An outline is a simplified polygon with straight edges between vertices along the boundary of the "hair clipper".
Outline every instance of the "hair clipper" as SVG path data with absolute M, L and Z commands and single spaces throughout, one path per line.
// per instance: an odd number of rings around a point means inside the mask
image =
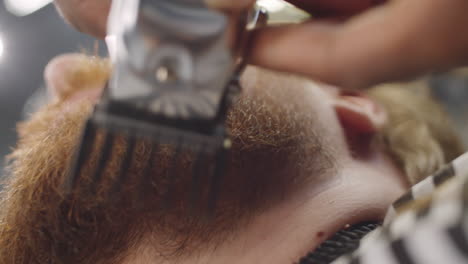
M 202 0 L 113 0 L 108 23 L 108 36 L 107 40 L 113 64 L 113 71 L 103 95 L 86 124 L 76 153 L 64 186 L 67 194 L 71 194 L 79 184 L 83 166 L 88 162 L 98 129 L 105 132 L 103 143 L 99 150 L 97 161 L 92 174 L 92 189 L 101 182 L 103 172 L 107 166 L 115 143 L 116 135 L 123 135 L 128 142 L 122 163 L 121 171 L 115 181 L 112 192 L 117 193 L 128 175 L 127 171 L 130 164 L 136 141 L 140 138 L 150 139 L 153 144 L 170 144 L 176 149 L 175 155 L 186 148 L 200 155 L 212 154 L 216 161 L 210 180 L 211 184 L 207 207 L 211 212 L 215 209 L 226 164 L 226 155 L 232 145 L 225 124 L 227 112 L 234 98 L 240 91 L 239 77 L 245 65 L 244 53 L 248 39 L 248 29 L 261 23 L 266 15 L 262 10 L 257 9 L 247 10 L 239 15 L 235 23 L 226 14 L 208 8 Z M 192 187 L 194 200 L 199 195 L 200 183 L 199 176 L 194 169 Z

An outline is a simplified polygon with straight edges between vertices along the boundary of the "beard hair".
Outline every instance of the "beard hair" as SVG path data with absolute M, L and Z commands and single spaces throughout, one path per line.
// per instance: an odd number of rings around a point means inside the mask
M 253 216 L 286 199 L 290 193 L 312 177 L 324 176 L 335 167 L 328 147 L 322 143 L 313 114 L 300 112 L 301 93 L 295 93 L 281 87 L 267 87 L 260 82 L 261 90 L 251 92 L 250 96 L 242 96 L 236 103 L 229 115 L 227 124 L 233 140 L 233 146 L 229 159 L 225 180 L 215 216 L 209 220 L 202 218 L 203 208 L 199 208 L 200 215 L 187 211 L 190 190 L 191 170 L 196 153 L 181 153 L 176 171 L 170 171 L 174 147 L 161 145 L 154 156 L 150 156 L 152 145 L 144 139 L 137 142 L 129 171 L 130 177 L 120 191 L 119 198 L 109 204 L 108 191 L 119 171 L 127 144 L 125 137 L 117 137 L 112 154 L 99 189 L 93 196 L 82 189 L 72 197 L 64 196 L 61 188 L 74 154 L 82 126 L 92 110 L 92 102 L 86 101 L 72 105 L 62 101 L 50 105 L 34 114 L 30 120 L 18 125 L 19 141 L 17 147 L 9 157 L 9 176 L 4 186 L 0 210 L 0 263 L 118 263 L 149 234 L 155 249 L 169 257 L 184 256 L 198 248 L 220 243 L 235 232 Z M 104 132 L 99 131 L 96 143 L 80 179 L 80 185 L 87 186 L 91 180 L 92 169 L 96 164 L 98 149 L 102 144 Z M 167 183 L 172 176 L 176 179 L 173 200 L 173 208 L 161 211 L 161 202 L 167 191 Z M 147 162 L 154 162 L 158 165 L 151 171 L 151 182 L 147 183 L 149 190 L 141 197 L 141 178 Z M 289 103 L 281 102 L 286 95 Z M 266 73 L 265 79 L 273 77 Z

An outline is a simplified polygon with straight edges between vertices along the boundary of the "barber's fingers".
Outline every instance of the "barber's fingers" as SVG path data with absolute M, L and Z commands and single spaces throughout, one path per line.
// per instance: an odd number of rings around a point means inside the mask
M 382 3 L 386 2 L 386 0 L 345 0 L 347 1 L 339 0 L 285 0 L 288 2 L 306 11 L 311 13 L 315 18 L 320 17 L 348 17 L 359 13 L 369 8 Z
M 55 3 L 63 17 L 73 26 L 80 31 L 94 36 L 100 38 L 104 38 L 106 34 L 107 20 L 111 3 L 111 0 L 54 0 Z
M 106 34 L 107 21 L 111 3 L 111 0 L 54 0 L 55 3 L 63 17 L 73 26 L 81 32 L 100 38 L 104 38 Z M 205 0 L 208 5 L 214 8 L 220 9 L 228 11 L 233 11 L 247 8 L 255 3 L 255 0 Z
M 339 0 L 285 0 L 288 2 L 314 15 L 314 17 L 326 17 L 330 16 L 335 17 L 347 17 L 351 16 L 378 4 L 385 2 L 387 0 L 345 0 L 347 1 Z M 214 8 L 231 11 L 249 8 L 257 1 L 255 0 L 204 0 L 208 5 Z
M 367 12 L 343 24 L 334 24 L 317 21 L 298 25 L 283 26 L 259 30 L 253 42 L 252 63 L 273 69 L 302 74 L 326 82 L 348 88 L 363 88 L 381 82 L 399 80 L 430 71 L 441 70 L 467 62 L 468 44 L 468 18 L 466 14 L 468 0 L 404 0 L 395 1 Z

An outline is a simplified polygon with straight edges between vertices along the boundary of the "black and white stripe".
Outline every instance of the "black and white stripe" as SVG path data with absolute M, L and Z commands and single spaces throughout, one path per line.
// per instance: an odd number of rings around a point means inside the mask
M 413 201 L 424 198 L 429 196 L 440 186 L 447 182 L 451 179 L 455 177 L 468 177 L 468 152 L 454 161 L 448 164 L 442 168 L 433 175 L 425 179 L 412 187 L 410 191 L 409 191 L 396 201 L 393 204 L 389 209 L 385 220 L 385 224 L 387 224 L 394 219 L 399 212 L 404 209 L 404 207 Z
M 386 225 L 371 233 L 362 240 L 360 248 L 350 255 L 339 258 L 332 264 L 457 264 L 468 263 L 468 153 L 467 153 L 424 181 L 415 186 L 392 206 L 389 211 L 391 215 L 387 216 Z M 415 200 L 430 197 L 430 202 L 427 207 L 415 209 L 397 213 L 397 211 Z

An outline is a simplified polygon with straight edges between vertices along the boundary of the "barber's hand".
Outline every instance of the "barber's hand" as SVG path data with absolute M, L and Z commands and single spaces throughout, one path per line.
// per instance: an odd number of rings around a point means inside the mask
M 98 38 L 104 38 L 106 34 L 107 20 L 112 0 L 53 0 L 62 16 L 73 26 L 78 30 L 84 33 L 89 34 Z M 255 0 L 205 0 L 207 4 L 215 8 L 229 11 L 247 8 L 255 3 Z
M 373 9 L 368 9 L 384 0 L 287 0 L 313 14 L 318 18 L 300 25 L 282 26 L 262 29 L 257 32 L 253 47 L 251 63 L 274 69 L 297 73 L 343 87 L 352 88 L 360 88 L 386 81 L 393 81 L 431 71 L 444 70 L 456 66 L 468 64 L 468 17 L 466 13 L 468 6 L 468 0 L 394 0 Z M 99 37 L 104 37 L 110 0 L 55 0 L 63 15 L 81 31 Z M 253 4 L 255 0 L 205 0 L 214 7 L 229 10 L 243 8 Z M 355 15 L 352 19 L 342 23 L 332 22 L 346 18 Z
M 68 22 L 81 32 L 89 34 L 99 38 L 104 38 L 106 33 L 107 21 L 109 11 L 111 3 L 111 0 L 53 0 L 62 15 Z
M 428 72 L 446 70 L 455 66 L 468 65 L 468 0 L 394 0 L 373 9 L 368 10 L 343 23 L 333 23 L 328 19 L 316 19 L 301 25 L 284 26 L 260 30 L 257 35 L 252 54 L 252 63 L 279 70 L 297 73 L 346 88 L 363 88 L 382 82 L 399 80 Z M 356 2 L 355 6 L 348 9 L 343 7 L 336 14 L 341 18 L 358 11 L 372 1 L 352 1 L 328 0 L 329 4 L 340 2 Z M 308 0 L 292 0 L 290 1 L 314 11 L 315 2 L 326 2 L 327 0 L 320 1 Z M 322 4 L 322 12 L 317 13 L 329 18 L 333 16 L 334 9 Z
M 106 33 L 107 18 L 112 0 L 54 0 L 59 11 L 68 22 L 77 29 L 83 32 L 99 38 L 104 38 Z M 308 10 L 316 16 L 349 16 L 365 9 L 377 3 L 385 0 L 295 0 L 285 0 L 294 4 L 303 9 Z M 213 8 L 230 11 L 248 8 L 254 4 L 257 0 L 205 0 L 206 3 Z

